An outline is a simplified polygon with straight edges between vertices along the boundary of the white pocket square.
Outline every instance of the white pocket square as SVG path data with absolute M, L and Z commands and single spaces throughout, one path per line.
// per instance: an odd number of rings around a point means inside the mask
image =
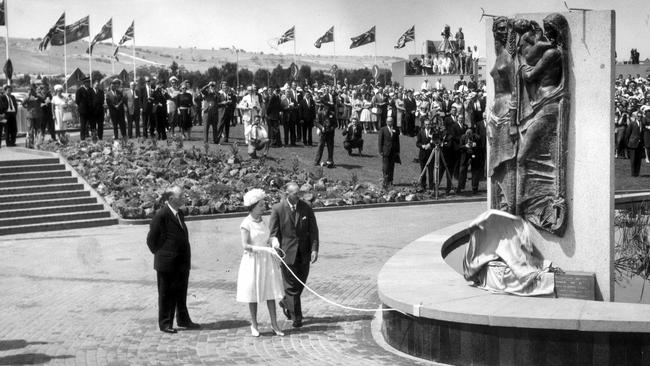
M 302 217 L 301 220 L 305 220 L 306 218 L 307 217 Z

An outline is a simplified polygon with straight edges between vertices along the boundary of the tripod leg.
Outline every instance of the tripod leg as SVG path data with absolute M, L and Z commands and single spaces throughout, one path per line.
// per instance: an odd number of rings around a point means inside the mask
M 434 170 L 434 191 L 435 199 L 437 200 L 439 196 L 439 184 L 440 178 L 439 180 L 440 159 L 440 148 L 435 146 L 434 151 L 435 155 Z
M 440 156 L 445 169 L 446 177 L 448 178 L 448 182 L 452 182 L 452 177 L 450 172 L 449 167 L 446 162 L 443 155 Z M 447 190 L 449 190 L 453 189 L 453 187 L 447 187 Z

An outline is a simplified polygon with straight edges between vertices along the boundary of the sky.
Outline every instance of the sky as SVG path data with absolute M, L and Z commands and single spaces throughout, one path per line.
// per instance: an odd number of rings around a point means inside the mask
M 479 22 L 482 7 L 488 14 L 509 15 L 520 13 L 567 11 L 563 0 L 442 0 L 330 0 L 322 1 L 300 0 L 56 0 L 6 0 L 10 37 L 29 38 L 43 37 L 64 10 L 68 24 L 90 14 L 91 37 L 95 35 L 109 18 L 113 18 L 115 43 L 119 40 L 131 22 L 135 20 L 136 45 L 205 48 L 235 47 L 249 51 L 292 54 L 295 50 L 293 41 L 273 49 L 270 44 L 292 26 L 296 27 L 295 51 L 300 54 L 337 55 L 373 55 L 403 57 L 421 52 L 423 40 L 441 40 L 440 34 L 445 24 L 449 24 L 453 33 L 462 26 L 467 45 L 477 45 L 481 54 L 485 54 L 485 22 Z M 568 7 L 600 10 L 614 9 L 617 15 L 616 48 L 620 59 L 629 57 L 630 48 L 638 48 L 641 60 L 650 57 L 650 0 L 567 0 Z M 350 38 L 370 29 L 376 25 L 376 44 L 370 44 L 349 50 Z M 415 24 L 416 40 L 400 50 L 393 48 L 401 34 Z M 333 25 L 336 42 L 324 44 L 319 50 L 313 46 L 315 40 L 327 31 Z

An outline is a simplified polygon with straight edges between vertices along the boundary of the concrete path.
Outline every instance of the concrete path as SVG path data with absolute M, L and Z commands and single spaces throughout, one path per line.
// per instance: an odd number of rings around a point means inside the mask
M 0 237 L 3 260 L 0 272 L 0 365 L 44 363 L 62 365 L 196 365 L 412 365 L 414 361 L 398 357 L 378 346 L 371 336 L 372 313 L 359 313 L 336 308 L 309 294 L 304 295 L 305 326 L 297 331 L 278 311 L 281 327 L 287 330 L 287 337 L 272 336 L 266 309 L 260 305 L 261 338 L 250 337 L 247 305 L 235 302 L 236 277 L 241 253 L 238 228 L 241 218 L 188 222 L 193 252 L 193 267 L 190 280 L 188 303 L 193 320 L 204 325 L 201 331 L 182 331 L 175 335 L 164 334 L 157 329 L 157 292 L 152 260 L 145 243 L 148 226 L 117 226 Z M 312 268 L 308 282 L 316 291 L 335 301 L 355 307 L 374 308 L 380 305 L 376 290 L 376 276 L 385 261 L 406 244 L 434 230 L 474 217 L 484 210 L 485 203 L 455 203 L 419 206 L 339 211 L 316 213 L 321 232 L 321 257 Z

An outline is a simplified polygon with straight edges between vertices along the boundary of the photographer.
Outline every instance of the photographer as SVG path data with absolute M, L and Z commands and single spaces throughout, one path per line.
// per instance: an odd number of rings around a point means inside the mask
M 359 156 L 362 156 L 363 144 L 364 141 L 362 137 L 363 130 L 356 116 L 352 116 L 351 121 L 346 128 L 342 133 L 345 138 L 343 145 L 346 150 L 348 151 L 348 155 L 352 155 L 352 149 L 357 148 L 359 149 Z
M 428 186 L 432 191 L 434 188 L 434 169 L 435 163 L 433 160 L 429 161 L 434 148 L 440 145 L 441 141 L 441 134 L 438 128 L 435 129 L 430 119 L 424 119 L 424 129 L 420 130 L 416 137 L 416 145 L 419 149 L 419 154 L 418 158 L 420 165 L 420 169 L 421 173 L 426 167 L 427 171 L 427 174 L 422 174 L 420 179 L 420 183 L 423 190 L 427 190 L 427 179 L 426 175 L 428 176 Z
M 480 140 L 480 136 L 472 131 L 472 129 L 467 129 L 464 135 L 462 135 L 461 139 L 459 163 L 459 171 L 458 184 L 456 192 L 458 194 L 464 190 L 467 177 L 467 172 L 468 166 L 472 161 L 472 169 L 473 175 L 472 180 L 473 192 L 476 193 L 478 186 L 478 179 L 476 187 L 474 187 L 474 173 L 475 175 L 474 163 L 476 162 L 478 146 Z
M 250 130 L 246 138 L 248 142 L 248 153 L 251 159 L 255 159 L 258 157 L 256 151 L 263 151 L 263 156 L 266 157 L 269 150 L 270 145 L 270 141 L 268 137 L 268 133 L 261 124 L 261 117 L 258 115 L 254 117 Z
M 219 141 L 219 137 L 217 132 L 218 110 L 216 105 L 217 101 L 216 81 L 211 81 L 200 90 L 202 97 L 202 118 L 204 125 L 204 143 L 208 143 L 208 140 L 210 127 L 212 127 L 213 135 L 212 140 L 216 145 Z

